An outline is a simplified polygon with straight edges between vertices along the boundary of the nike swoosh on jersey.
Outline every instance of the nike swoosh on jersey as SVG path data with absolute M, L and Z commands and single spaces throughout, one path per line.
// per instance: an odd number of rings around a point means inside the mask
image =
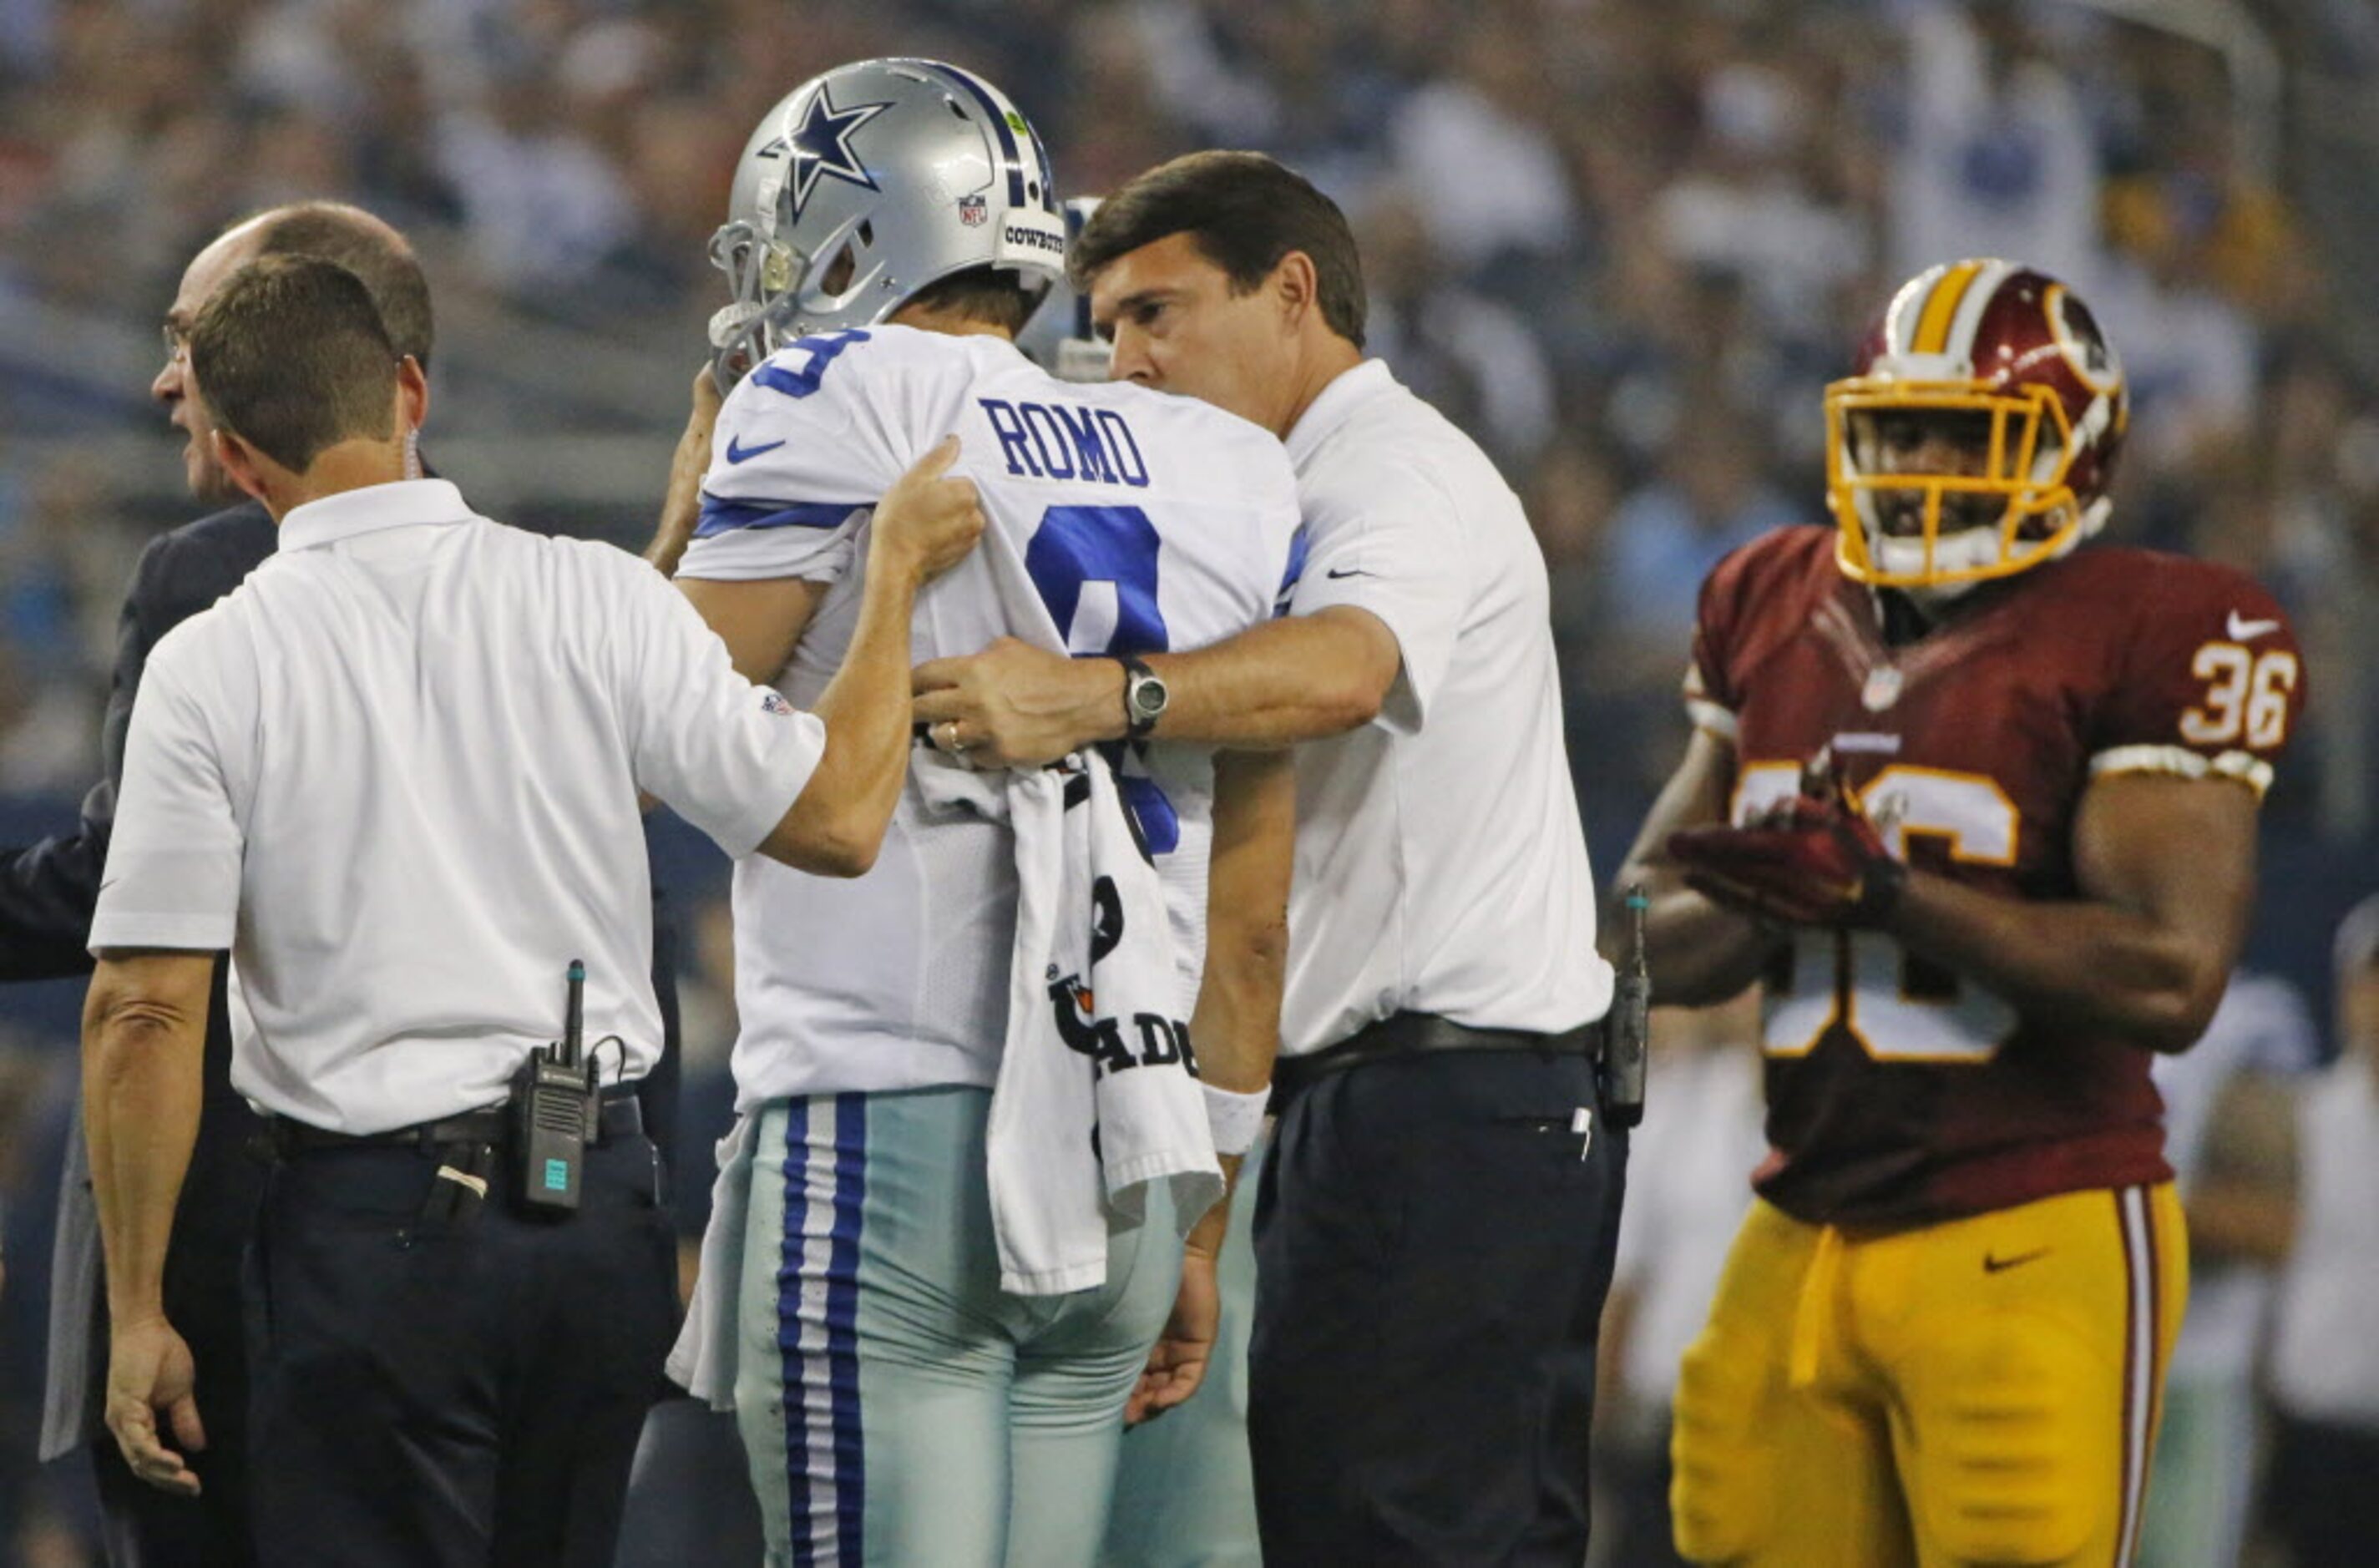
M 1365 569 L 1330 569 L 1324 574 L 1330 581 L 1359 576 L 1376 575 Z
M 2251 640 L 2279 629 L 2281 622 L 2276 619 L 2244 620 L 2234 610 L 2228 614 L 2227 625 L 2228 635 L 2234 641 Z
M 739 437 L 731 435 L 726 453 L 727 461 L 731 464 L 741 463 L 786 444 L 785 439 L 750 447 L 739 446 Z

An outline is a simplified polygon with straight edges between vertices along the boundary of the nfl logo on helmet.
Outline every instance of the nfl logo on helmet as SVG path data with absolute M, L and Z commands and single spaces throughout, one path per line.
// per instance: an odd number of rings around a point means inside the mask
M 988 204 L 984 196 L 979 193 L 960 197 L 955 204 L 962 224 L 971 227 L 978 227 L 986 223 L 988 216 Z

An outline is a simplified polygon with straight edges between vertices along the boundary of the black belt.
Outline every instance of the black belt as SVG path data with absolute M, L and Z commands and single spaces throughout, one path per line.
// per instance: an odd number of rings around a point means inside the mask
M 398 1146 L 429 1150 L 457 1144 L 505 1145 L 511 1139 L 512 1120 L 508 1108 L 496 1105 L 428 1122 L 370 1134 L 350 1134 L 320 1128 L 283 1116 L 271 1117 L 268 1133 L 272 1152 L 282 1158 L 320 1150 Z M 602 1090 L 598 1118 L 599 1142 L 639 1135 L 643 1130 L 641 1108 L 634 1084 L 608 1086 Z
M 1557 1034 L 1512 1030 L 1471 1028 L 1431 1013 L 1399 1012 L 1364 1028 L 1347 1039 L 1315 1053 L 1277 1058 L 1274 1070 L 1277 1103 L 1327 1075 L 1371 1062 L 1417 1055 L 1459 1051 L 1505 1051 L 1581 1055 L 1598 1060 L 1601 1053 L 1602 1027 L 1600 1019 Z

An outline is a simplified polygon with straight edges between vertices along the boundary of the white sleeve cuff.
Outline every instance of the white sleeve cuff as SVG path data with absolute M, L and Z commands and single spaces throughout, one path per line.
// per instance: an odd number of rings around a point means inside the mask
M 214 914 L 134 913 L 103 911 L 94 917 L 86 948 L 95 957 L 107 950 L 143 949 L 202 952 L 223 951 L 232 947 L 236 923 Z
M 779 731 L 771 737 L 760 776 L 751 793 L 741 802 L 742 810 L 719 820 L 693 820 L 731 859 L 742 859 L 756 851 L 799 799 L 823 757 L 827 735 L 823 720 L 808 710 L 798 710 L 773 718 Z M 686 811 L 670 802 L 684 816 Z
M 1271 1097 L 1271 1085 L 1250 1092 L 1234 1092 L 1202 1081 L 1215 1153 L 1225 1156 L 1243 1156 L 1260 1134 Z

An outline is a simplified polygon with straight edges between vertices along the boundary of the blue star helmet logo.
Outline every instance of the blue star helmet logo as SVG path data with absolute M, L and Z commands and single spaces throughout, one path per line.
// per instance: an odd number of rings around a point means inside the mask
M 789 134 L 791 161 L 791 217 L 797 222 L 821 178 L 827 175 L 872 190 L 880 188 L 851 147 L 851 138 L 860 127 L 893 105 L 889 103 L 864 103 L 842 111 L 832 103 L 828 89 L 823 85 L 808 103 L 801 125 Z

